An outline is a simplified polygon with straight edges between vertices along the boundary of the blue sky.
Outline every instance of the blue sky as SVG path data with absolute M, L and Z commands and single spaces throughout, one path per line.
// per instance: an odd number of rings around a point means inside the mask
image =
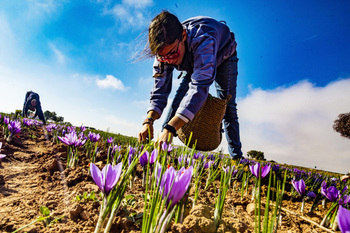
M 333 122 L 340 113 L 349 112 L 350 100 L 350 22 L 348 14 L 350 7 L 349 1 L 235 1 L 231 0 L 215 1 L 183 1 L 134 0 L 116 1 L 108 0 L 72 1 L 48 1 L 25 0 L 21 1 L 1 0 L 0 5 L 0 69 L 1 97 L 0 112 L 12 112 L 22 108 L 26 90 L 33 90 L 40 94 L 43 110 L 54 111 L 73 124 L 91 126 L 100 129 L 131 136 L 136 136 L 145 117 L 149 95 L 152 85 L 152 60 L 133 62 L 132 58 L 144 45 L 147 27 L 151 19 L 165 8 L 178 16 L 181 21 L 194 16 L 202 15 L 224 20 L 236 35 L 239 64 L 237 95 L 243 151 L 258 150 L 265 152 L 265 157 L 280 162 L 346 173 L 350 168 L 345 165 L 350 163 L 350 141 L 332 130 Z M 156 135 L 160 130 L 161 120 L 156 123 Z M 220 147 L 226 149 L 225 139 Z M 178 80 L 174 80 L 174 90 L 178 84 Z

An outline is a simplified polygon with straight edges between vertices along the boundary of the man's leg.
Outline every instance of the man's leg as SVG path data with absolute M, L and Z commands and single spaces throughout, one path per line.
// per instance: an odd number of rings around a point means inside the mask
M 228 144 L 228 148 L 230 156 L 235 159 L 242 157 L 241 145 L 239 129 L 239 125 L 236 105 L 236 98 L 237 76 L 237 61 L 238 63 L 237 52 L 229 58 L 224 61 L 217 69 L 217 74 L 215 80 L 215 84 L 217 91 L 218 97 L 222 99 L 226 99 L 229 93 L 232 96 L 228 103 L 224 117 L 224 127 Z

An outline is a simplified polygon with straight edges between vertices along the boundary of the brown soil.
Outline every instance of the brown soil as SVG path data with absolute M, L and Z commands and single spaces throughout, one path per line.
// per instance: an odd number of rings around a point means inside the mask
M 41 127 L 29 133 L 20 133 L 10 144 L 4 140 L 2 132 L 0 132 L 0 140 L 3 144 L 1 153 L 7 155 L 0 164 L 0 232 L 11 232 L 36 220 L 41 214 L 39 210 L 40 206 L 47 206 L 51 212 L 51 225 L 45 226 L 43 221 L 37 222 L 24 229 L 23 232 L 93 232 L 99 213 L 99 202 L 86 200 L 75 201 L 77 195 L 94 191 L 97 195 L 99 191 L 88 172 L 88 161 L 81 156 L 78 167 L 71 169 L 65 169 L 66 145 L 54 143 L 45 138 Z M 226 196 L 223 218 L 218 232 L 254 232 L 254 206 L 252 209 L 250 191 L 242 199 L 239 192 L 240 182 L 235 188 L 231 188 Z M 321 221 L 326 211 L 320 207 L 311 214 L 307 214 L 312 202 L 307 202 L 304 215 L 298 216 L 292 213 L 300 214 L 301 200 L 292 200 L 286 193 L 282 206 L 288 211 L 282 211 L 282 225 L 277 232 L 327 232 L 317 226 Z M 189 211 L 182 224 L 173 224 L 168 232 L 215 232 L 213 220 L 214 201 L 216 197 L 216 188 L 212 187 L 208 190 L 200 192 L 199 200 L 195 208 Z M 137 166 L 137 177 L 133 188 L 127 190 L 126 195 L 133 194 L 135 201 L 131 204 L 125 204 L 121 207 L 110 232 L 141 232 L 141 223 L 142 217 L 138 219 L 136 215 L 143 212 L 143 202 L 142 195 L 144 191 L 141 185 L 141 168 Z M 102 151 L 97 158 L 97 163 L 101 168 L 106 153 Z M 56 223 L 52 220 L 61 217 Z M 189 210 L 192 205 L 189 200 Z M 309 220 L 313 221 L 317 224 L 312 224 Z M 96 195 L 100 201 L 100 196 Z

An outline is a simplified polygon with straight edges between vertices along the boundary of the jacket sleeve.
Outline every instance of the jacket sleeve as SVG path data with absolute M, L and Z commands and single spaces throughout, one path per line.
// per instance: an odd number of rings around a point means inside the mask
M 153 75 L 155 82 L 150 94 L 150 105 L 147 111 L 147 112 L 151 111 L 155 111 L 161 116 L 163 111 L 165 108 L 167 104 L 168 97 L 171 91 L 172 87 L 173 67 L 162 64 L 155 59 L 155 61 L 153 67 Z
M 216 61 L 217 47 L 218 47 L 216 39 L 212 36 L 208 34 L 202 34 L 201 36 L 194 38 L 191 44 L 191 48 L 192 50 L 194 63 L 193 72 L 191 76 L 191 81 L 189 85 L 189 89 L 186 95 L 181 102 L 179 107 L 177 113 L 182 115 L 186 117 L 191 121 L 204 103 L 208 95 L 210 86 L 213 82 L 215 78 L 216 74 Z

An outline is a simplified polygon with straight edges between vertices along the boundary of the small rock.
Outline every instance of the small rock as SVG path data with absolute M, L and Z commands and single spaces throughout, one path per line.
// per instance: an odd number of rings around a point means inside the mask
M 189 215 L 184 219 L 184 223 L 183 224 L 188 228 L 190 232 L 197 233 L 214 233 L 216 230 L 216 228 L 213 220 L 203 217 L 198 217 L 193 215 Z
M 251 203 L 247 205 L 246 210 L 248 214 L 253 215 L 255 214 L 255 204 L 253 203 Z M 265 210 L 266 209 L 262 206 L 261 205 L 260 213 L 263 214 Z
M 73 220 L 77 220 L 80 216 L 81 211 L 82 213 L 82 207 L 77 203 L 75 203 L 69 210 L 69 217 Z
M 52 174 L 56 171 L 59 171 L 59 161 L 58 163 L 57 159 L 54 158 L 48 161 L 48 162 L 44 164 L 43 168 L 46 170 L 50 172 L 50 174 Z
M 204 217 L 208 219 L 209 219 L 213 218 L 211 217 L 212 215 L 209 207 L 204 205 L 199 204 L 197 205 L 190 211 L 190 215 L 193 215 L 199 217 Z
M 80 217 L 81 219 L 86 221 L 90 218 L 91 214 L 87 212 L 83 211 L 80 213 Z
M 188 231 L 187 227 L 185 225 L 177 223 L 178 224 L 173 224 L 171 228 L 171 232 L 174 233 L 187 233 Z

